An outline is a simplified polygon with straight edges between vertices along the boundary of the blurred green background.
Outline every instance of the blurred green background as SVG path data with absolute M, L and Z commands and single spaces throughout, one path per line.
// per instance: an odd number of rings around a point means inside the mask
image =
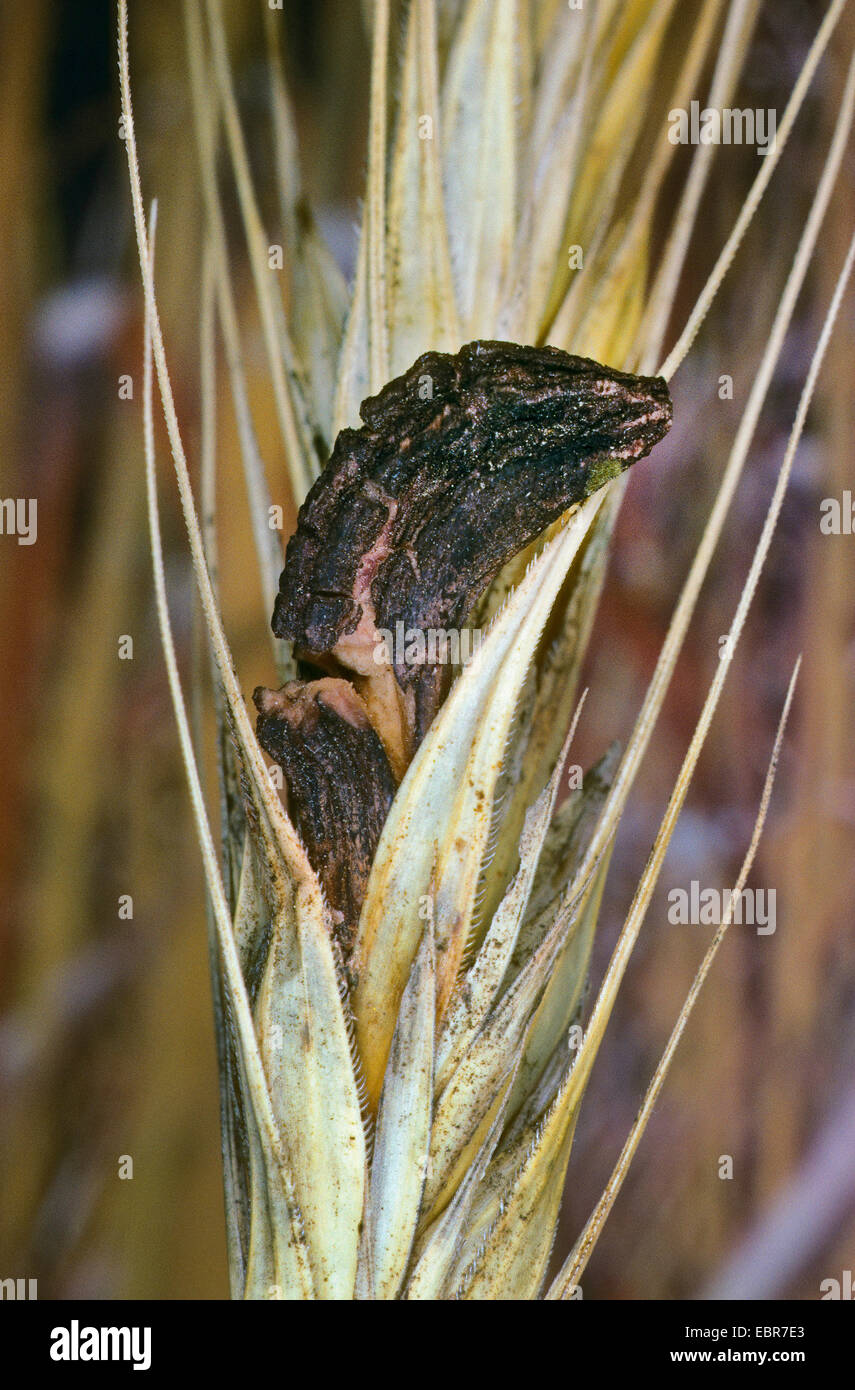
M 0 670 L 3 792 L 0 813 L 0 1277 L 38 1278 L 40 1297 L 221 1298 L 227 1296 L 215 1065 L 201 877 L 156 628 L 144 504 L 141 405 L 141 303 L 119 122 L 113 5 L 107 0 L 2 1 L 0 17 L 0 496 L 38 499 L 38 543 L 28 547 L 0 535 Z M 853 486 L 855 319 L 850 293 L 834 338 L 768 567 L 584 1108 L 571 1165 L 561 1241 L 565 1249 L 588 1215 L 612 1166 L 706 943 L 705 929 L 668 925 L 666 891 L 694 879 L 723 888 L 733 882 L 748 838 L 784 692 L 797 652 L 804 652 L 803 675 L 754 884 L 777 890 L 777 932 L 764 938 L 734 927 L 693 1019 L 634 1167 L 584 1279 L 586 1298 L 677 1298 L 740 1288 L 748 1270 L 769 1297 L 818 1298 L 820 1280 L 855 1266 L 855 773 L 851 735 L 855 539 L 820 535 L 819 500 Z M 706 515 L 817 178 L 855 33 L 851 4 L 776 176 L 698 344 L 674 381 L 675 428 L 656 465 L 633 471 L 592 650 L 579 761 L 591 762 L 613 738 L 626 739 Z M 855 221 L 855 182 L 851 149 L 732 517 L 615 849 L 595 966 L 605 966 L 716 662 L 767 505 L 817 330 Z M 180 7 L 172 0 L 131 1 L 131 58 L 145 192 L 160 199 L 157 286 L 185 438 L 196 443 L 201 216 Z M 350 270 L 363 174 L 368 64 L 361 6 L 349 0 L 284 1 L 283 32 L 309 190 L 335 255 Z M 271 680 L 263 611 L 248 555 L 252 547 L 235 453 L 222 481 L 224 609 L 243 688 Z M 799 0 L 764 3 L 737 104 L 782 108 L 825 6 Z M 678 325 L 701 286 L 758 165 L 753 150 L 720 150 L 674 315 Z M 227 5 L 240 99 L 260 188 L 274 207 L 259 0 Z M 194 596 L 165 450 L 161 486 L 173 613 L 188 679 L 193 661 Z M 274 494 L 288 492 L 261 350 L 248 306 L 250 386 Z M 711 385 L 723 371 L 734 376 L 735 401 L 721 403 Z M 251 301 L 240 235 L 234 235 L 237 282 Z M 119 376 L 132 374 L 135 398 L 119 400 Z M 717 1177 L 722 1154 L 734 1156 L 734 1180 Z M 133 660 L 118 658 L 124 635 L 133 637 Z M 133 1180 L 120 1178 L 122 1155 L 133 1158 Z M 132 895 L 133 919 L 120 916 L 121 895 Z

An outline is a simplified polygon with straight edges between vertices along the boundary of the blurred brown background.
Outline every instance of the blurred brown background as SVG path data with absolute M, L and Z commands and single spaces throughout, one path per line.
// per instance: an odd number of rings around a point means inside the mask
M 226 1284 L 215 1065 L 201 878 L 154 616 L 143 491 L 140 297 L 118 114 L 113 5 L 107 0 L 2 2 L 0 21 L 0 496 L 38 500 L 38 543 L 0 536 L 0 676 L 3 748 L 0 823 L 0 1277 L 38 1277 L 40 1297 L 225 1298 Z M 752 1287 L 772 1297 L 818 1298 L 820 1281 L 855 1267 L 855 938 L 853 931 L 853 536 L 821 536 L 819 501 L 853 486 L 855 323 L 850 293 L 829 354 L 768 568 L 585 1105 L 571 1166 L 562 1246 L 580 1229 L 609 1173 L 706 943 L 705 928 L 668 925 L 666 891 L 694 879 L 723 888 L 733 883 L 750 831 L 786 685 L 798 651 L 805 663 L 755 883 L 777 891 L 777 932 L 765 937 L 734 926 L 693 1019 L 634 1167 L 584 1280 L 586 1298 L 679 1298 Z M 817 178 L 855 31 L 851 5 L 792 141 L 710 320 L 674 383 L 676 427 L 656 466 L 636 470 L 627 496 L 591 659 L 581 762 L 628 734 L 723 465 Z M 731 519 L 617 845 L 602 920 L 597 969 L 607 960 L 712 674 L 764 514 L 818 328 L 855 221 L 855 183 L 851 150 Z M 198 406 L 197 320 L 201 224 L 180 7 L 171 0 L 131 3 L 131 50 L 144 189 L 160 198 L 157 283 L 185 438 L 195 443 Z M 368 58 L 359 4 L 285 2 L 288 66 L 303 143 L 305 177 L 336 257 L 350 269 L 363 170 Z M 224 609 L 244 689 L 271 676 L 238 468 L 224 478 Z M 825 5 L 799 0 L 765 3 L 737 104 L 782 108 Z M 720 150 L 679 298 L 678 324 L 700 287 L 758 164 L 753 150 Z M 272 194 L 259 9 L 253 0 L 228 5 L 242 108 L 262 191 Z M 173 614 L 189 677 L 193 626 L 192 585 L 164 451 L 161 478 Z M 272 478 L 286 492 L 261 352 L 250 351 L 253 403 Z M 735 400 L 722 403 L 710 386 L 723 371 L 734 376 Z M 719 1180 L 719 1155 L 733 1155 L 734 1180 Z M 131 373 L 135 399 L 119 400 L 118 378 Z M 118 659 L 122 636 L 133 637 L 133 660 Z M 119 1178 L 121 1155 L 133 1157 L 133 1180 Z M 133 919 L 119 917 L 120 896 L 132 895 Z

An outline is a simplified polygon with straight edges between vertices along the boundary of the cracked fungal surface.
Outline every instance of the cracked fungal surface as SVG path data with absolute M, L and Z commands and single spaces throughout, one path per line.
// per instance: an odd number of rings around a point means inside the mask
M 460 630 L 478 599 L 506 563 L 563 514 L 654 447 L 671 426 L 671 399 L 664 379 L 632 376 L 550 347 L 535 348 L 497 342 L 473 342 L 454 355 L 430 351 L 361 406 L 362 428 L 339 433 L 329 462 L 300 509 L 296 531 L 289 542 L 273 617 L 274 633 L 293 642 L 300 656 L 314 667 L 350 677 L 359 690 L 399 777 L 447 693 L 453 671 L 443 663 L 397 659 L 390 666 L 376 660 L 381 632 Z
M 536 348 L 501 342 L 472 342 L 455 354 L 428 352 L 359 408 L 364 426 L 339 433 L 330 460 L 300 508 L 296 530 L 289 542 L 273 617 L 273 631 L 293 643 L 304 673 L 322 677 L 255 693 L 259 742 L 286 774 L 289 808 L 331 905 L 345 958 L 356 929 L 374 853 L 395 789 L 452 683 L 453 666 L 427 657 L 437 646 L 394 646 L 391 661 L 385 633 L 458 633 L 480 597 L 505 564 L 561 516 L 653 448 L 671 428 L 671 399 L 664 379 L 633 376 L 550 347 Z

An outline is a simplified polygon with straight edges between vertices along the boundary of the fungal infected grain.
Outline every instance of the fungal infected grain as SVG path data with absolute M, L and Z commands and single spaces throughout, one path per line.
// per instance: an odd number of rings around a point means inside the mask
M 333 674 L 346 674 L 358 689 L 399 779 L 446 695 L 454 671 L 446 664 L 424 660 L 378 664 L 374 657 L 383 630 L 461 630 L 477 600 L 505 564 L 554 521 L 655 446 L 671 426 L 671 401 L 665 380 L 629 375 L 551 347 L 536 348 L 497 342 L 473 342 L 452 355 L 430 351 L 361 406 L 362 428 L 339 433 L 330 461 L 304 501 L 288 548 L 273 617 L 274 633 L 293 642 L 302 659 Z M 433 386 L 427 397 L 420 386 L 427 375 Z
M 276 691 L 258 687 L 252 696 L 258 712 L 257 733 L 259 743 L 282 769 L 287 784 L 288 807 L 324 889 L 344 958 L 349 955 L 376 847 L 396 786 L 383 746 L 355 689 L 344 679 L 326 678 L 311 682 L 294 681 Z

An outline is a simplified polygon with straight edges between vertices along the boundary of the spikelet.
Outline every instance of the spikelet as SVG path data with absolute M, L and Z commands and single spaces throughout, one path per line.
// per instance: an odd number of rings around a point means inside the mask
M 580 1101 L 729 665 L 723 660 L 603 984 L 579 1029 L 598 911 L 614 835 L 665 693 L 817 235 L 852 121 L 852 72 L 813 209 L 716 503 L 627 750 L 610 749 L 555 811 L 578 687 L 623 484 L 617 476 L 521 548 L 492 579 L 469 620 L 487 635 L 406 757 L 373 854 L 354 941 L 346 941 L 317 847 L 312 861 L 269 775 L 234 671 L 211 580 L 213 540 L 198 522 L 155 303 L 152 236 L 146 228 L 129 89 L 126 0 L 119 0 L 123 111 L 146 304 L 148 490 L 162 627 L 207 879 L 217 977 L 230 1270 L 234 1298 L 533 1299 L 542 1296 Z M 267 245 L 232 84 L 221 0 L 185 0 L 190 74 L 206 203 L 206 280 L 223 332 L 263 591 L 272 606 L 283 558 L 267 522 L 271 493 L 253 432 L 216 175 L 218 152 L 227 157 L 237 189 L 274 400 L 295 504 L 301 504 L 339 430 L 359 426 L 361 402 L 409 369 L 420 353 L 453 353 L 474 339 L 552 346 L 624 371 L 655 370 L 712 149 L 699 146 L 663 247 L 651 243 L 673 150 L 667 113 L 697 97 L 722 105 L 735 86 L 757 11 L 752 2 L 613 0 L 578 8 L 553 0 L 412 0 L 394 33 L 389 0 L 370 6 L 372 58 L 367 179 L 354 284 L 348 293 L 304 203 L 275 10 L 265 10 L 286 287 L 267 271 Z M 208 633 L 220 725 L 221 847 L 214 846 L 187 726 L 171 641 L 159 546 L 152 423 L 154 376 L 160 389 Z M 688 349 L 776 163 L 842 6 L 833 0 L 730 241 L 663 371 L 669 378 Z M 602 1201 L 548 1296 L 571 1297 L 667 1070 L 668 1051 Z M 731 658 L 769 541 L 804 415 L 801 409 L 732 630 Z M 297 674 L 289 644 L 274 640 L 271 665 L 283 682 Z M 338 822 L 319 828 L 337 848 Z M 709 92 L 702 79 L 717 48 Z

